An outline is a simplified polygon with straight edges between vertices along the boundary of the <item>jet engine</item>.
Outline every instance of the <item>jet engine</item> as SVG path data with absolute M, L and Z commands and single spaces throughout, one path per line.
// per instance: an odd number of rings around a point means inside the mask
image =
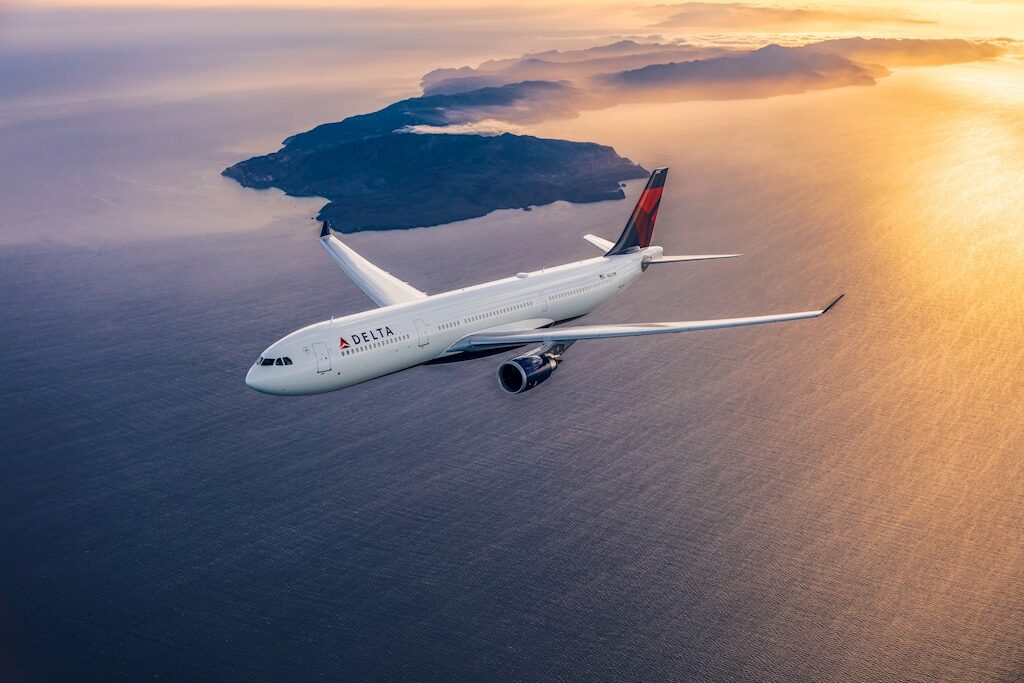
M 512 394 L 518 394 L 533 388 L 545 381 L 551 376 L 562 360 L 561 354 L 569 344 L 562 344 L 550 345 L 534 349 L 527 353 L 504 362 L 498 369 L 498 376 L 499 386 L 505 391 Z
M 558 362 L 550 357 L 538 355 L 527 354 L 506 361 L 498 368 L 498 381 L 502 389 L 509 393 L 518 394 L 533 388 L 549 378 L 557 367 Z

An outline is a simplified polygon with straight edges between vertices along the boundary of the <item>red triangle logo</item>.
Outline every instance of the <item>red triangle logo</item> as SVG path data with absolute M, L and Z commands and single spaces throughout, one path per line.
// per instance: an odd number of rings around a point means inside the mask
M 345 337 L 340 337 L 339 340 L 339 349 L 344 349 L 349 348 L 349 343 L 343 338 Z

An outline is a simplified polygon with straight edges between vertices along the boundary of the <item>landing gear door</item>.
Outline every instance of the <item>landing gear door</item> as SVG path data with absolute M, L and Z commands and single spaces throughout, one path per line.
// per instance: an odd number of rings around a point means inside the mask
M 414 322 L 418 337 L 418 347 L 426 347 L 429 343 L 429 339 L 427 325 L 423 320 L 415 320 Z
M 324 373 L 331 370 L 331 364 L 329 351 L 326 344 L 322 342 L 318 342 L 312 344 L 316 360 L 318 373 Z

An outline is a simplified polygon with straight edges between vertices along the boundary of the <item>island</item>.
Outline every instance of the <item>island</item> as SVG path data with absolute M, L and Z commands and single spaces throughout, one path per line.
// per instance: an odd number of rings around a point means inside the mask
M 317 217 L 343 233 L 431 226 L 482 216 L 497 209 L 529 208 L 561 200 L 578 203 L 624 198 L 621 181 L 646 177 L 647 171 L 603 145 L 514 134 L 482 134 L 454 132 L 459 124 L 475 122 L 498 110 L 522 113 L 571 94 L 566 85 L 536 81 L 455 93 L 405 99 L 374 113 L 350 117 L 288 138 L 280 151 L 242 161 L 224 170 L 223 174 L 252 189 L 278 188 L 293 196 L 314 196 L 329 199 Z

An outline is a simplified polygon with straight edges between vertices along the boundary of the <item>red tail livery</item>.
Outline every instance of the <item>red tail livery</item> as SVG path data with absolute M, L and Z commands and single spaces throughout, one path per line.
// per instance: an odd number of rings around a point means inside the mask
M 638 248 L 644 248 L 650 245 L 664 187 L 667 176 L 668 168 L 659 168 L 654 170 L 629 219 L 619 239 L 606 255 L 620 254 Z

